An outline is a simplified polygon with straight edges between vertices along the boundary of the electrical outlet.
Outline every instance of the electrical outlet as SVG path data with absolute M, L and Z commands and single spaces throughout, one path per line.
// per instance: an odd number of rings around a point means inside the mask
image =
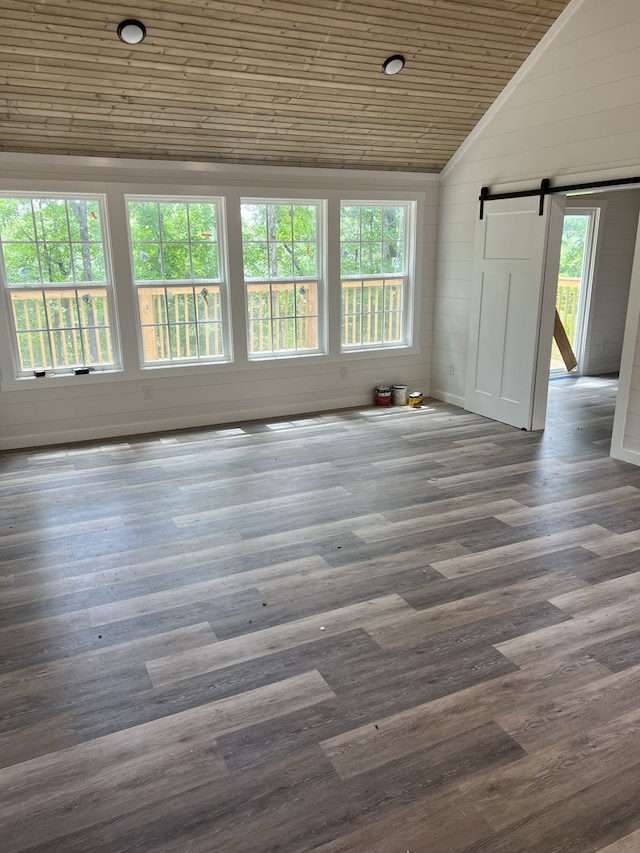
M 341 366 L 340 369 L 339 375 L 341 380 L 346 380 L 348 377 L 348 367 L 346 366 Z
M 153 389 L 152 385 L 142 385 L 142 394 L 143 400 L 149 400 L 153 399 Z
M 449 366 L 449 375 L 454 375 L 455 371 L 455 365 L 454 363 L 450 363 Z

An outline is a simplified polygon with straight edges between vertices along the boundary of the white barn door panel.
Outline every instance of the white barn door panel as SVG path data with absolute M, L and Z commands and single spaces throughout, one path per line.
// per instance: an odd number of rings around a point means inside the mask
M 474 253 L 465 408 L 481 415 L 527 430 L 543 428 L 555 303 L 564 199 L 547 196 L 545 200 L 545 214 L 539 215 L 537 198 L 512 199 L 489 202 L 485 206 L 483 219 L 478 222 Z

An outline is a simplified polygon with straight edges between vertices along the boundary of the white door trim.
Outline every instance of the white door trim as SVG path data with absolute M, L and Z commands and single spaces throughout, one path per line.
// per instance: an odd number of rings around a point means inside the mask
M 537 356 L 533 394 L 532 419 L 531 430 L 541 430 L 545 429 L 549 384 L 549 368 L 553 336 L 563 224 L 566 196 L 555 194 L 547 197 L 544 202 L 550 206 L 547 222 L 546 247 L 542 277 L 542 294 L 537 342 Z

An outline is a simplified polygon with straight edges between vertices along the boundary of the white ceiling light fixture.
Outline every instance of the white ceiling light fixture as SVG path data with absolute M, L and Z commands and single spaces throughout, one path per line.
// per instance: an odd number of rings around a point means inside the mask
M 132 19 L 128 19 L 121 22 L 117 28 L 117 34 L 120 40 L 125 43 L 130 45 L 134 45 L 143 41 L 146 35 L 146 28 L 140 21 Z
M 405 58 L 401 55 L 397 54 L 389 57 L 383 62 L 382 67 L 383 73 L 390 76 L 398 74 L 404 67 L 405 63 Z

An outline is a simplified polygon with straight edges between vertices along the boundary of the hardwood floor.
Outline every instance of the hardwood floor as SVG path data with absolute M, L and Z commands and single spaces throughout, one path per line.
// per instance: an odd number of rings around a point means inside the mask
M 379 409 L 0 455 L 0 851 L 206 853 L 548 853 L 633 853 L 640 844 L 640 470 L 607 456 L 616 388 L 614 380 L 553 381 L 547 432 L 527 434 L 431 400 L 422 410 Z

